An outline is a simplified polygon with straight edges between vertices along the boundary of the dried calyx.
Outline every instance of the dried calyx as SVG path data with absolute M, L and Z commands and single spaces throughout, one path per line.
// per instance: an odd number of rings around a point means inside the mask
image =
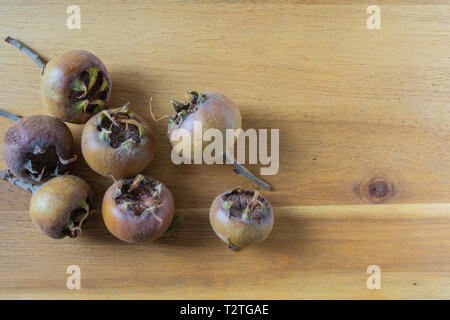
M 128 108 L 128 103 L 125 106 L 115 109 L 109 111 L 105 110 L 100 113 L 97 124 L 97 129 L 99 132 L 99 138 L 105 142 L 109 146 L 113 148 L 118 148 L 128 150 L 130 150 L 133 145 L 139 144 L 144 133 L 143 127 L 136 117 L 134 115 Z
M 78 77 L 72 82 L 69 98 L 71 105 L 76 112 L 85 113 L 97 113 L 105 108 L 105 99 L 107 98 L 108 88 L 108 82 L 102 71 L 99 71 L 99 67 L 94 66 L 80 73 Z
M 63 234 L 68 236 L 72 238 L 76 238 L 77 236 L 81 234 L 81 226 L 88 216 L 90 211 L 90 205 L 89 198 L 88 198 L 80 204 L 79 207 L 72 211 L 70 217 L 69 221 L 66 225 L 63 231 Z
M 66 172 L 66 166 L 71 163 L 77 160 L 77 155 L 70 159 L 64 159 L 59 155 L 57 153 L 55 146 L 51 146 L 46 149 L 36 146 L 32 152 L 28 152 L 25 156 L 27 160 L 25 163 L 23 170 L 25 175 L 31 177 L 34 181 L 39 182 L 62 174 Z
M 150 102 L 150 111 L 152 116 L 155 121 L 158 121 L 167 118 L 169 121 L 171 127 L 175 125 L 180 125 L 189 113 L 193 113 L 197 110 L 200 105 L 205 102 L 207 98 L 205 94 L 200 93 L 196 91 L 190 91 L 186 93 L 186 102 L 180 102 L 175 100 L 171 100 L 175 113 L 171 118 L 168 114 L 158 119 L 154 115 L 152 110 L 151 99 Z
M 246 222 L 261 222 L 267 217 L 270 210 L 270 205 L 266 199 L 260 195 L 259 191 L 244 190 L 238 187 L 223 195 L 222 199 L 223 201 L 223 206 L 227 212 L 230 218 L 235 218 L 240 219 Z
M 158 209 L 162 204 L 161 191 L 162 185 L 158 182 L 149 179 L 140 174 L 134 179 L 120 180 L 123 182 L 116 182 L 116 190 L 114 194 L 114 199 L 117 205 L 129 214 L 141 217 L 145 217 L 148 215 L 152 215 L 158 222 L 163 223 L 162 219 L 158 215 Z

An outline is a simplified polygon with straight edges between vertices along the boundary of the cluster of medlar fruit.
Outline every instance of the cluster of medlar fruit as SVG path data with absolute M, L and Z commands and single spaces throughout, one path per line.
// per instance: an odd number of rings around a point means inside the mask
M 0 173 L 0 178 L 33 193 L 30 203 L 30 216 L 35 225 L 44 233 L 52 238 L 77 237 L 92 208 L 93 191 L 87 182 L 76 176 L 67 174 L 71 165 L 77 158 L 73 151 L 74 142 L 71 131 L 63 121 L 84 125 L 81 141 L 81 148 L 83 156 L 89 166 L 100 175 L 112 177 L 114 181 L 103 196 L 102 213 L 106 228 L 118 239 L 131 243 L 155 240 L 176 230 L 183 221 L 182 215 L 174 222 L 174 199 L 168 188 L 162 183 L 141 173 L 154 158 L 155 137 L 150 126 L 144 118 L 131 111 L 127 104 L 119 108 L 107 109 L 111 93 L 112 82 L 104 63 L 90 52 L 78 50 L 69 52 L 45 63 L 37 54 L 18 40 L 7 37 L 5 41 L 16 47 L 33 59 L 42 69 L 41 93 L 43 104 L 51 115 L 35 115 L 22 117 L 0 110 L 0 114 L 16 122 L 6 133 L 3 146 L 3 157 L 9 169 Z M 210 223 L 215 232 L 232 250 L 265 240 L 272 230 L 274 218 L 272 207 L 267 199 L 257 191 L 244 190 L 239 187 L 217 196 L 210 207 Z M 214 127 L 225 135 L 226 129 L 241 129 L 242 123 L 240 111 L 229 98 L 219 93 L 190 91 L 186 102 L 172 101 L 175 112 L 174 116 L 165 116 L 169 121 L 167 135 L 174 149 L 183 157 L 195 158 L 198 151 L 193 145 L 186 147 L 175 142 L 173 133 L 178 129 L 186 130 L 194 135 L 194 121 L 202 122 L 203 132 Z M 230 161 L 237 173 L 248 178 L 261 187 L 270 189 L 269 185 L 255 176 L 229 156 L 227 145 L 223 154 L 215 155 Z M 183 150 L 190 150 L 190 154 L 183 154 Z

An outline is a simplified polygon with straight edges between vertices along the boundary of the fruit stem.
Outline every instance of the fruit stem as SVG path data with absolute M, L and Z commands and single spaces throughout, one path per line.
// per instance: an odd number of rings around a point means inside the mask
M 233 158 L 231 157 L 226 153 L 224 153 L 224 159 L 228 162 L 232 162 L 232 164 L 236 173 L 250 180 L 257 185 L 267 190 L 270 190 L 270 185 L 265 182 L 251 173 L 250 171 L 240 164 Z
M 13 121 L 17 121 L 21 119 L 22 117 L 12 113 L 2 110 L 0 110 L 0 116 L 2 116 L 9 119 Z
M 8 168 L 7 170 L 1 171 L 0 174 L 0 179 L 8 182 L 23 189 L 32 193 L 37 190 L 39 186 L 32 183 L 16 177 Z
M 8 36 L 5 40 L 6 42 L 15 47 L 21 51 L 22 51 L 36 63 L 41 69 L 43 75 L 44 69 L 46 64 L 39 55 L 30 48 L 24 44 L 20 41 L 12 38 Z

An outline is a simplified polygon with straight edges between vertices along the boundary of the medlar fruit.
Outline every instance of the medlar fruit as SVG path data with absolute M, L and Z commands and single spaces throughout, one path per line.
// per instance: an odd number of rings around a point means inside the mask
M 83 155 L 86 161 L 91 168 L 98 173 L 105 176 L 112 176 L 117 179 L 132 177 L 144 170 L 153 159 L 155 142 L 155 137 L 148 123 L 143 118 L 129 110 L 128 104 L 120 108 L 105 110 L 91 118 L 86 124 L 83 130 L 81 141 L 81 146 Z
M 204 149 L 211 143 L 196 135 L 194 123 L 201 123 L 202 127 L 202 137 L 208 129 L 215 129 L 220 131 L 223 137 L 226 137 L 226 129 L 241 129 L 242 125 L 242 121 L 240 111 L 231 100 L 222 94 L 217 92 L 210 92 L 200 93 L 196 91 L 189 91 L 186 103 L 172 101 L 175 112 L 174 116 L 171 117 L 167 115 L 159 119 L 156 119 L 151 109 L 151 113 L 155 121 L 166 118 L 169 120 L 168 129 L 168 137 L 171 144 L 175 151 L 184 159 L 188 161 L 192 161 L 196 158 L 202 159 Z M 233 158 L 229 156 L 229 151 L 234 148 L 234 144 L 227 145 L 224 138 L 223 147 L 224 153 L 213 155 L 217 158 L 223 158 L 233 165 L 235 172 L 249 179 L 256 184 L 266 189 L 271 189 L 268 184 L 255 176 Z M 173 133 L 180 129 L 184 129 L 193 137 L 192 142 L 181 138 L 181 142 L 176 139 Z M 202 148 L 195 148 L 195 144 L 201 139 Z M 184 150 L 190 150 L 184 155 Z M 234 143 L 238 136 L 234 136 Z
M 172 222 L 174 214 L 174 201 L 171 193 L 164 184 L 152 178 L 138 174 L 135 178 L 123 179 L 116 182 L 107 190 L 104 196 L 102 207 L 102 212 L 104 221 L 107 228 L 115 237 L 126 242 L 133 243 L 146 240 L 151 241 L 155 240 L 162 236 L 168 229 Z
M 245 190 L 238 187 L 234 189 L 227 191 L 216 197 L 211 206 L 209 215 L 211 225 L 214 231 L 221 240 L 227 243 L 230 249 L 234 250 L 252 244 L 256 244 L 265 240 L 271 232 L 273 226 L 274 220 L 273 210 L 270 202 L 257 191 Z
M 9 128 L 4 138 L 3 151 L 3 157 L 6 164 L 14 176 L 20 179 L 36 184 L 40 184 L 66 172 L 69 164 L 75 161 L 77 157 L 73 152 L 73 137 L 71 131 L 64 122 L 57 118 L 45 115 L 34 115 L 21 118 L 15 122 L 13 126 Z
M 206 141 L 202 141 L 202 149 L 195 149 L 193 143 L 183 140 L 179 143 L 177 141 L 173 141 L 172 134 L 176 129 L 186 129 L 194 138 L 194 122 L 197 121 L 202 123 L 203 134 L 206 130 L 213 128 L 221 131 L 224 138 L 226 135 L 226 129 L 240 129 L 242 125 L 241 115 L 239 110 L 230 99 L 220 93 L 214 92 L 199 93 L 195 91 L 189 92 L 188 102 L 183 103 L 176 101 L 172 101 L 176 114 L 169 120 L 168 131 L 168 136 L 173 148 L 180 153 L 183 158 L 189 157 L 194 160 L 195 152 L 201 152 L 200 157 L 203 158 L 203 150 L 210 143 Z M 189 155 L 182 154 L 182 150 L 191 150 Z M 223 157 L 223 155 L 217 155 L 217 157 Z M 184 144 L 189 143 L 189 145 Z
M 30 203 L 30 215 L 33 222 L 43 233 L 52 238 L 58 239 L 68 236 L 75 239 L 81 232 L 81 226 L 89 214 L 90 206 L 93 199 L 93 192 L 89 184 L 82 179 L 78 177 L 70 175 L 65 175 L 49 180 L 33 193 Z
M 41 83 L 41 93 L 43 104 L 51 114 L 65 121 L 73 123 L 83 124 L 94 114 L 104 109 L 107 105 L 110 98 L 112 82 L 108 72 L 101 60 L 88 51 L 78 50 L 68 52 L 51 60 L 46 64 L 39 56 L 39 55 L 26 46 L 21 42 L 10 37 L 8 37 L 4 40 L 22 51 L 35 61 L 42 68 L 43 72 Z

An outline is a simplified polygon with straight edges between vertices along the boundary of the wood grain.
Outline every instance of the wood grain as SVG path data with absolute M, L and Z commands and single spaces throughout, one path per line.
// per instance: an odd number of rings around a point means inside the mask
M 130 100 L 131 107 L 150 121 L 158 141 L 155 159 L 145 172 L 164 182 L 174 194 L 177 213 L 186 213 L 186 223 L 177 234 L 156 243 L 132 246 L 121 243 L 108 234 L 99 216 L 92 218 L 80 240 L 51 241 L 35 230 L 27 214 L 30 195 L 5 183 L 0 183 L 0 298 L 421 298 L 450 298 L 449 214 L 450 190 L 450 58 L 450 7 L 445 1 L 420 2 L 390 1 L 381 3 L 382 29 L 369 31 L 366 26 L 366 6 L 346 1 L 241 1 L 133 1 L 1 1 L 0 6 L 0 37 L 12 36 L 23 41 L 48 59 L 71 49 L 86 49 L 101 57 L 113 79 L 112 106 L 119 106 Z M 153 96 L 154 110 L 161 115 L 170 112 L 169 99 L 183 99 L 185 91 L 194 89 L 223 92 L 241 109 L 245 128 L 280 128 L 280 170 L 278 174 L 264 177 L 275 189 L 265 193 L 275 207 L 277 221 L 272 235 L 263 245 L 236 253 L 228 252 L 209 227 L 206 210 L 216 195 L 235 186 L 253 187 L 225 165 L 177 166 L 170 162 L 170 146 L 165 136 L 166 124 L 149 120 L 148 99 Z M 40 99 L 40 71 L 27 57 L 5 43 L 0 48 L 0 108 L 24 115 L 44 113 Z M 81 159 L 73 171 L 94 186 L 98 205 L 111 180 L 95 175 Z M 82 269 L 82 291 L 65 289 L 66 266 L 77 263 Z M 366 269 L 369 264 L 378 264 L 382 271 L 382 289 L 371 291 L 365 287 Z M 68 30 L 66 8 L 74 3 L 81 7 L 82 30 Z M 0 136 L 4 135 L 11 122 L 0 118 Z M 71 125 L 78 145 L 82 126 Z M 247 166 L 257 174 L 259 166 Z
M 203 299 L 214 298 L 258 299 L 365 298 L 449 298 L 450 218 L 450 204 L 417 205 L 377 205 L 286 207 L 276 209 L 276 219 L 273 233 L 263 244 L 234 252 L 228 250 L 226 244 L 217 239 L 209 224 L 207 209 L 178 209 L 187 217 L 184 225 L 172 236 L 151 244 L 128 245 L 110 235 L 104 227 L 101 216 L 96 216 L 86 225 L 84 236 L 76 240 L 66 239 L 55 241 L 38 233 L 30 221 L 26 211 L 6 211 L 1 213 L 8 217 L 8 225 L 1 224 L 2 248 L 0 255 L 2 270 L 0 298 L 142 298 Z M 81 267 L 81 290 L 66 290 L 66 267 L 74 264 Z M 368 265 L 378 265 L 381 269 L 381 290 L 368 290 L 366 285 Z M 17 233 L 26 241 L 18 241 Z

